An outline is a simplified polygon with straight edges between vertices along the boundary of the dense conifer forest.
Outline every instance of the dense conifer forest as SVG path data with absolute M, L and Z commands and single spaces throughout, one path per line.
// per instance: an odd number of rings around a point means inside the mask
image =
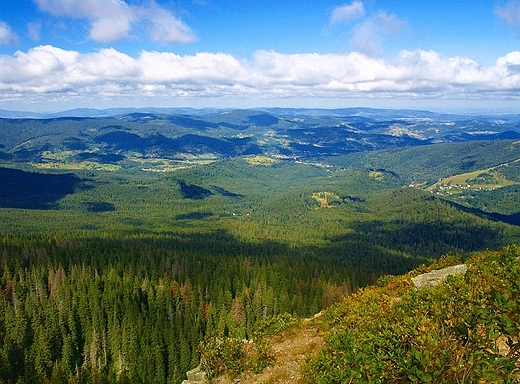
M 78 152 L 83 144 L 70 136 L 67 157 L 49 146 L 44 155 L 20 147 L 4 157 L 0 170 L 0 381 L 7 383 L 152 383 L 181 383 L 187 370 L 199 365 L 202 341 L 215 338 L 253 339 L 257 324 L 285 313 L 296 318 L 309 317 L 384 276 L 402 274 L 451 252 L 464 259 L 487 248 L 496 249 L 519 241 L 518 196 L 520 145 L 512 140 L 436 144 L 411 148 L 300 158 L 261 155 L 249 144 L 230 158 L 185 157 L 180 161 L 151 156 L 129 160 L 127 151 L 138 151 L 144 139 L 125 132 L 126 148 L 109 132 L 98 137 L 97 144 L 112 148 L 110 153 Z M 478 184 L 479 188 L 453 189 L 443 195 L 439 180 L 474 171 L 463 179 L 468 184 Z M 272 117 L 242 117 L 252 124 L 268 127 L 281 123 Z M 171 145 L 155 137 L 145 142 L 148 148 Z M 69 128 L 83 119 L 53 121 Z M 205 146 L 222 145 L 204 138 Z M 187 121 L 172 118 L 170 123 L 181 124 Z M 100 129 L 91 118 L 90 129 Z M 214 125 L 222 128 L 222 121 L 215 120 Z

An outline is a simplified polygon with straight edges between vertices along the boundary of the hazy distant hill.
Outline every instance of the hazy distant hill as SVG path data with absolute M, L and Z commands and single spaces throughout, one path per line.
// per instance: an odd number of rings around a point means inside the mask
M 88 158 L 103 158 L 105 162 L 120 164 L 128 159 L 153 159 L 180 160 L 188 158 L 221 159 L 250 154 L 257 154 L 294 159 L 307 159 L 394 148 L 421 146 L 438 143 L 463 142 L 478 140 L 489 140 L 520 139 L 520 125 L 516 120 L 518 116 L 466 118 L 462 116 L 441 115 L 427 111 L 383 110 L 356 108 L 329 110 L 312 109 L 220 110 L 209 109 L 199 110 L 185 109 L 148 109 L 129 108 L 102 110 L 87 109 L 70 111 L 41 118 L 33 117 L 0 119 L 0 158 L 5 160 L 43 162 L 72 162 Z
M 141 107 L 123 107 L 121 108 L 109 108 L 105 109 L 85 108 L 79 108 L 56 112 L 39 112 L 13 111 L 0 109 L 0 118 L 35 118 L 48 119 L 64 117 L 107 117 L 133 113 L 175 114 L 200 115 L 208 115 L 218 113 L 219 110 L 215 108 L 205 108 L 199 109 L 184 107 L 186 108 L 167 108 L 149 107 L 145 108 Z
M 495 121 L 520 122 L 520 114 L 506 113 L 440 113 L 423 110 L 401 109 L 382 109 L 362 107 L 338 108 L 329 109 L 325 108 L 302 108 L 264 107 L 250 109 L 250 111 L 260 111 L 282 116 L 304 117 L 357 118 L 365 118 L 373 120 L 412 119 L 428 119 L 434 121 L 455 121 L 473 119 L 484 121 Z M 176 115 L 177 114 L 199 116 L 207 116 L 225 114 L 236 110 L 233 109 L 174 107 L 170 108 L 150 107 L 122 107 L 118 108 L 97 109 L 93 108 L 79 108 L 57 112 L 35 112 L 0 110 L 0 118 L 48 118 L 71 117 L 107 117 L 135 113 Z

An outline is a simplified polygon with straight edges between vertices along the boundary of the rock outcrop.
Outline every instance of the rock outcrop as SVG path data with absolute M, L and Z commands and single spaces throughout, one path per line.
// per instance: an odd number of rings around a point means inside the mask
M 187 380 L 184 380 L 182 384 L 206 384 L 210 382 L 205 378 L 206 373 L 202 370 L 201 366 L 199 364 L 199 366 L 191 370 L 186 373 L 187 377 Z
M 444 280 L 449 276 L 465 274 L 467 270 L 467 265 L 461 264 L 441 269 L 432 271 L 415 277 L 411 279 L 412 282 L 415 286 L 418 289 L 426 287 L 435 286 Z

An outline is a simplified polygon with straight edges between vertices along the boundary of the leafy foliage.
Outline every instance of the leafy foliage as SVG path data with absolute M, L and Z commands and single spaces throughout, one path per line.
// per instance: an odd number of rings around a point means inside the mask
M 402 277 L 386 278 L 386 286 L 370 287 L 348 297 L 327 311 L 324 327 L 330 328 L 327 344 L 317 357 L 309 359 L 306 369 L 306 379 L 310 383 L 365 382 L 433 382 L 437 383 L 508 382 L 518 380 L 520 374 L 517 363 L 519 354 L 518 328 L 520 324 L 520 306 L 518 302 L 520 269 L 518 248 L 510 246 L 498 252 L 488 252 L 476 255 L 468 261 L 469 269 L 465 276 L 450 277 L 445 284 L 416 291 L 410 288 L 410 277 L 420 272 L 416 271 Z
M 239 373 L 244 369 L 245 363 L 245 353 L 243 349 L 243 344 L 242 340 L 227 337 L 225 338 L 220 338 L 214 336 L 207 338 L 200 346 L 201 354 L 202 367 L 204 371 L 209 379 L 213 378 L 224 373 L 235 375 Z
M 278 335 L 290 328 L 297 326 L 299 322 L 295 317 L 287 313 L 282 313 L 277 315 L 267 317 L 259 321 L 255 326 L 253 331 L 251 340 L 241 340 L 231 337 L 219 337 L 212 335 L 204 340 L 199 347 L 201 354 L 202 367 L 210 379 L 223 374 L 234 376 L 242 372 L 247 368 L 258 374 L 273 361 L 273 356 L 271 350 L 270 336 L 274 335 Z

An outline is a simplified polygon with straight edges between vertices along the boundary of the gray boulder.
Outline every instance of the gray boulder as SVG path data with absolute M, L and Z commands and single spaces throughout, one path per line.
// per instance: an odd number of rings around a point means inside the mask
M 191 370 L 186 373 L 188 380 L 184 380 L 182 384 L 199 384 L 208 383 L 208 381 L 205 377 L 205 373 L 202 369 L 200 365 L 199 366 Z
M 412 282 L 415 286 L 418 289 L 426 287 L 435 286 L 444 280 L 449 276 L 465 274 L 467 270 L 467 265 L 461 264 L 441 269 L 432 271 L 415 277 L 411 279 Z

